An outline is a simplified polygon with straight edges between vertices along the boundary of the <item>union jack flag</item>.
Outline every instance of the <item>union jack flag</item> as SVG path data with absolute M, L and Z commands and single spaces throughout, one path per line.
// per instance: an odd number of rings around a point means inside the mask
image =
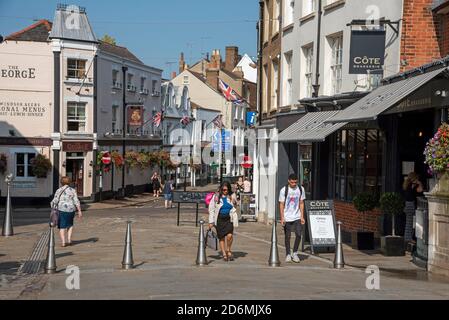
M 159 127 L 161 123 L 163 120 L 163 112 L 158 112 L 153 118 L 153 124 L 157 127 Z
M 226 100 L 232 102 L 236 104 L 243 104 L 244 100 L 239 97 L 239 96 L 230 86 L 220 79 L 219 80 L 219 86 Z
M 181 120 L 180 119 L 180 123 L 184 126 L 186 126 L 191 122 L 191 118 L 188 116 L 183 116 Z
M 220 114 L 216 116 L 212 121 L 214 123 L 215 127 L 220 128 L 224 127 L 223 124 L 222 118 L 222 114 Z

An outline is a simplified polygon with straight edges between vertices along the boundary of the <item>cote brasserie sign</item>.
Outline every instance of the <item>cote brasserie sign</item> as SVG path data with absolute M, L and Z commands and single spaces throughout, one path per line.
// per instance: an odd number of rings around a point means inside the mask
M 35 79 L 36 77 L 36 69 L 34 68 L 30 68 L 22 69 L 17 66 L 7 66 L 6 68 L 4 67 L 0 67 L 0 77 L 2 78 L 23 79 Z
M 385 50 L 385 44 L 386 34 L 385 30 L 364 31 L 352 30 L 351 37 L 349 72 L 351 74 L 382 74 L 383 70 Z

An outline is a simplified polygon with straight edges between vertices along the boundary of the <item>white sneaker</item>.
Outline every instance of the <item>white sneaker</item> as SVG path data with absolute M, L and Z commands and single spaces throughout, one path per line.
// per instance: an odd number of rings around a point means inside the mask
M 292 257 L 290 254 L 286 256 L 285 262 L 292 262 Z
M 300 259 L 298 255 L 299 254 L 295 252 L 293 255 L 292 260 L 296 263 L 300 263 Z

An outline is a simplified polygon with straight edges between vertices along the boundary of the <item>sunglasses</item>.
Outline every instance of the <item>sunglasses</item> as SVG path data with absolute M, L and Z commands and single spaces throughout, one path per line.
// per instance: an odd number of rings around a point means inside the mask
M 226 189 L 222 189 L 222 191 L 228 191 L 227 187 Z

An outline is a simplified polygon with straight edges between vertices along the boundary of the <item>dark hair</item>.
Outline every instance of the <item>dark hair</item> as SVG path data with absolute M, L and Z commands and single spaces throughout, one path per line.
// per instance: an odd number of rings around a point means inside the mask
M 296 174 L 290 174 L 288 178 L 288 180 L 298 180 L 298 178 Z
M 222 191 L 223 187 L 227 187 L 228 189 L 228 196 L 231 196 L 233 192 L 232 191 L 231 185 L 230 185 L 229 181 L 225 181 L 220 185 L 219 192 L 219 199 L 217 200 L 221 201 L 219 200 L 223 197 L 223 193 Z

